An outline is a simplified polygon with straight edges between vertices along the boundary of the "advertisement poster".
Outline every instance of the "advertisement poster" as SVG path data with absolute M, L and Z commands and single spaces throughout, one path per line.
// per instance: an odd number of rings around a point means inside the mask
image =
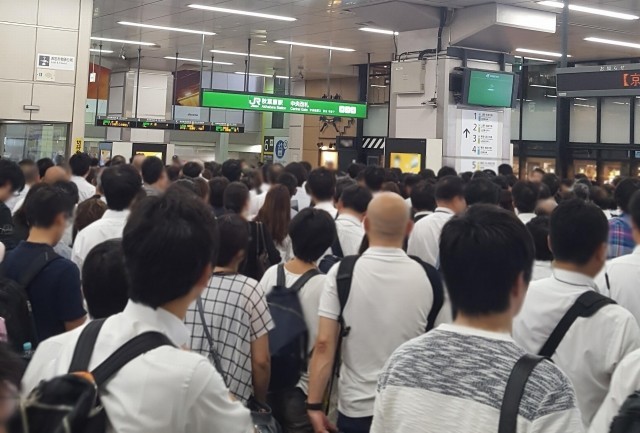
M 287 156 L 288 144 L 288 137 L 274 137 L 274 163 L 286 163 L 288 160 Z
M 403 173 L 412 173 L 419 174 L 422 168 L 421 154 L 416 153 L 390 153 L 390 159 L 391 167 L 401 169 Z
M 178 106 L 195 107 L 200 107 L 200 101 L 201 76 L 199 71 L 190 71 L 187 70 L 183 71 L 178 71 L 176 78 L 176 95 L 174 105 Z

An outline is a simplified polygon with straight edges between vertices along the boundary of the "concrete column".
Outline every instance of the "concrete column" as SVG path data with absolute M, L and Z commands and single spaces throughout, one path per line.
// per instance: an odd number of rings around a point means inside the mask
M 222 163 L 228 159 L 229 155 L 229 133 L 221 133 L 217 144 L 215 148 L 215 159 L 218 163 Z

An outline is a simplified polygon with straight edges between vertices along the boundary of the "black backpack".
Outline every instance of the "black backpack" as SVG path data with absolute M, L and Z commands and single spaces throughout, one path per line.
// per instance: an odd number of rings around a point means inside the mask
M 106 431 L 108 417 L 100 401 L 99 396 L 105 385 L 122 367 L 132 360 L 145 353 L 165 345 L 174 345 L 165 335 L 158 332 L 147 332 L 134 337 L 118 349 L 108 358 L 91 372 L 87 372 L 97 337 L 106 319 L 101 319 L 89 323 L 83 330 L 76 345 L 68 374 L 55 377 L 50 380 L 42 381 L 21 404 L 16 416 L 11 420 L 9 431 L 13 433 L 102 433 Z
M 339 240 L 337 236 L 331 248 L 331 254 L 325 255 L 320 262 L 318 266 L 319 270 L 326 275 L 332 267 L 337 263 L 338 263 L 344 258 L 344 254 Z
M 27 288 L 42 270 L 55 259 L 61 258 L 50 248 L 35 259 L 21 276 L 19 280 L 15 281 L 4 276 L 0 277 L 0 317 L 4 319 L 9 342 L 17 353 L 23 353 L 24 343 L 31 343 L 32 349 L 35 349 L 39 341 L 31 304 L 28 295 Z
M 291 389 L 295 387 L 303 373 L 308 369 L 308 357 L 309 337 L 301 303 L 299 299 L 298 293 L 311 278 L 321 273 L 316 268 L 308 271 L 300 277 L 291 288 L 287 288 L 284 269 L 284 265 L 280 264 L 277 269 L 277 283 L 266 297 L 275 327 L 269 334 L 269 345 L 271 357 L 271 378 L 269 388 L 270 392 L 277 392 Z
M 618 414 L 613 419 L 610 429 L 610 433 L 640 433 L 640 391 L 636 391 L 627 398 L 622 405 Z

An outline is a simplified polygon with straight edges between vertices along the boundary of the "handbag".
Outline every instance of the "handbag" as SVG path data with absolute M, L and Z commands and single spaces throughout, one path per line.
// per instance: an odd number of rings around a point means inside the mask
M 273 416 L 271 408 L 266 404 L 261 403 L 251 397 L 247 403 L 247 407 L 250 411 L 254 427 L 257 433 L 282 433 L 281 427 Z M 223 379 L 224 383 L 228 387 L 226 375 L 222 368 L 221 358 L 216 349 L 214 344 L 215 342 L 212 336 L 204 314 L 204 310 L 201 297 L 196 300 L 196 305 L 210 349 L 210 356 L 216 369 Z
M 256 266 L 257 280 L 260 280 L 265 273 L 272 265 L 269 257 L 268 250 L 265 238 L 264 229 L 264 225 L 260 222 L 256 222 L 256 234 L 257 238 L 256 247 Z

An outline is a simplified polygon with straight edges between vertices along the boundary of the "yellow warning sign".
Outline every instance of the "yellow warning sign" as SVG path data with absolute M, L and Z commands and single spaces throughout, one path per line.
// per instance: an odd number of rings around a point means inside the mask
M 76 139 L 75 140 L 75 146 L 74 153 L 82 153 L 84 149 L 83 148 L 83 140 L 82 138 L 78 138 Z

